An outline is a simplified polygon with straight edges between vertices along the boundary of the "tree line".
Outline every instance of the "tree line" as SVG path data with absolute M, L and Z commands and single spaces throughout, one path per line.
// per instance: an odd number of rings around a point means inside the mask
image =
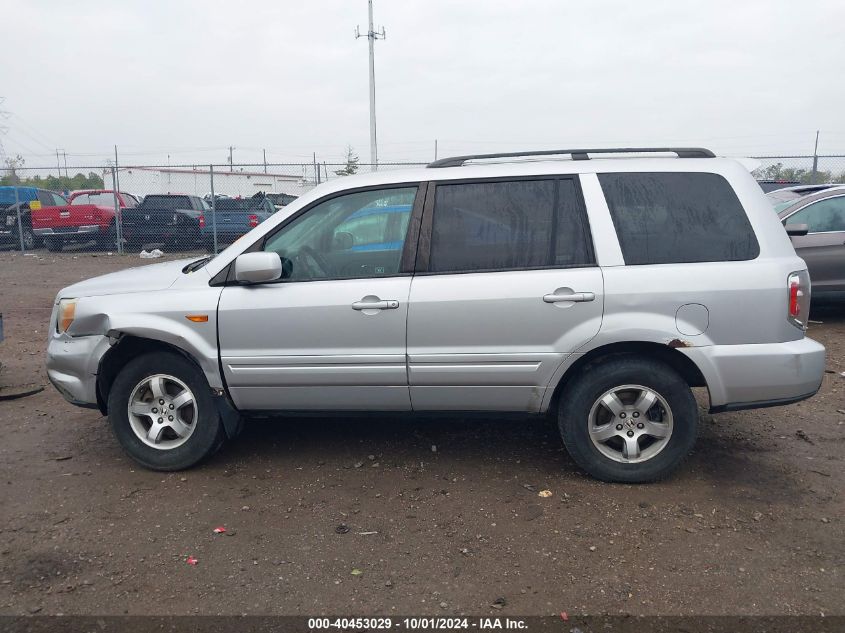
M 841 183 L 845 182 L 845 172 L 836 174 L 831 171 L 818 170 L 814 173 L 812 169 L 808 169 L 791 167 L 784 167 L 783 163 L 778 162 L 765 168 L 758 168 L 751 173 L 758 180 L 764 180 L 794 182 L 805 184 L 830 183 Z
M 8 186 L 12 185 L 37 187 L 54 191 L 66 192 L 83 189 L 102 189 L 104 185 L 103 178 L 93 171 L 87 174 L 79 173 L 73 176 L 56 176 L 50 175 L 43 177 L 37 174 L 30 177 L 22 177 L 20 171 L 24 164 L 24 159 L 20 155 L 5 159 L 5 172 L 0 178 L 0 186 Z

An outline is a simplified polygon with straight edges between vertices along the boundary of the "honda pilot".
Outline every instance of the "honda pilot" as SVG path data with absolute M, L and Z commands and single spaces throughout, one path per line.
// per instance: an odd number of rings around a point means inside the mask
M 663 149 L 566 150 L 452 157 L 415 170 L 378 172 L 335 179 L 298 198 L 216 256 L 157 264 L 109 274 L 72 285 L 58 292 L 52 316 L 46 362 L 50 380 L 70 403 L 102 411 L 125 451 L 143 466 L 158 470 L 184 469 L 209 456 L 238 433 L 244 417 L 294 412 L 486 412 L 491 418 L 503 412 L 553 416 L 572 459 L 591 475 L 609 482 L 645 482 L 665 477 L 683 461 L 695 442 L 700 411 L 692 389 L 704 387 L 710 413 L 783 405 L 810 397 L 821 387 L 825 349 L 806 335 L 811 286 L 806 267 L 754 179 L 740 163 L 697 148 Z

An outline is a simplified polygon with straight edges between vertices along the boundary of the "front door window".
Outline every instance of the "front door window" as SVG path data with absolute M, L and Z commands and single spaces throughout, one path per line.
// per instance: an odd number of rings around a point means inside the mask
M 283 263 L 283 279 L 290 281 L 307 281 L 350 278 L 371 278 L 398 275 L 412 207 L 418 187 L 402 187 L 388 189 L 358 192 L 333 198 L 317 205 L 267 239 L 263 250 L 278 253 Z

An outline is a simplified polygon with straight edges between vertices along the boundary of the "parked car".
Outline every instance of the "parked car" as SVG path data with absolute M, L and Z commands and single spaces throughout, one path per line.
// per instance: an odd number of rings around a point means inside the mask
M 99 247 L 106 249 L 115 247 L 117 238 L 115 214 L 115 196 L 122 210 L 137 206 L 138 202 L 132 195 L 124 192 L 118 192 L 116 196 L 114 190 L 80 190 L 72 193 L 67 204 L 60 206 L 44 207 L 31 213 L 34 234 L 43 239 L 47 249 L 51 251 L 60 251 L 67 243 L 95 241 Z
M 66 205 L 67 201 L 61 194 L 48 190 L 26 186 L 0 186 L 0 245 L 10 245 L 20 247 L 21 238 L 18 228 L 22 229 L 23 242 L 25 249 L 30 250 L 41 246 L 41 239 L 33 233 L 32 214 L 33 209 L 45 209 L 56 206 Z M 18 206 L 20 208 L 21 228 L 18 224 Z
M 791 239 L 797 254 L 806 262 L 812 284 L 814 295 L 845 292 L 845 185 L 832 187 L 801 197 L 781 209 L 778 215 L 785 226 L 806 225 L 808 230 L 806 235 L 792 235 Z
M 237 434 L 243 415 L 298 411 L 484 412 L 553 415 L 572 459 L 593 476 L 607 481 L 642 482 L 668 476 L 694 445 L 700 413 L 691 388 L 706 387 L 711 412 L 783 405 L 810 397 L 821 387 L 826 350 L 806 335 L 810 288 L 808 273 L 755 181 L 741 164 L 700 149 L 681 148 L 676 159 L 663 156 L 601 159 L 602 152 L 644 154 L 645 150 L 558 150 L 576 160 L 505 161 L 524 153 L 455 157 L 409 171 L 383 171 L 329 181 L 304 195 L 218 255 L 126 270 L 75 284 L 58 292 L 51 320 L 47 360 L 49 379 L 70 403 L 101 409 L 126 452 L 144 467 L 168 471 L 192 466 Z
M 200 219 L 210 210 L 202 199 L 195 195 L 177 194 L 148 194 L 137 207 L 127 209 L 122 215 L 122 232 L 128 248 L 134 249 L 153 244 L 163 245 L 171 248 L 186 249 L 202 247 L 202 240 Z
M 766 195 L 777 213 L 789 206 L 796 200 L 804 196 L 827 189 L 841 185 L 830 183 L 825 183 L 821 184 L 804 184 L 780 188 L 769 192 Z
M 291 194 L 281 193 L 271 193 L 273 192 L 265 194 L 268 197 L 278 210 L 296 200 L 297 196 Z
M 207 250 L 213 253 L 215 244 L 215 230 L 218 248 L 230 244 L 270 217 L 277 210 L 272 202 L 262 193 L 258 193 L 249 198 L 233 198 L 217 199 L 214 208 L 202 216 L 199 221 L 203 239 Z

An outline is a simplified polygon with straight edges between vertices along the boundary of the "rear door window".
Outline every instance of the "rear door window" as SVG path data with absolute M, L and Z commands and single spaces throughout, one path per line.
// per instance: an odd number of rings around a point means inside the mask
M 436 184 L 431 234 L 429 272 L 476 272 L 591 265 L 593 261 L 580 191 L 573 179 L 545 179 L 443 184 Z
M 708 173 L 657 172 L 653 173 L 607 173 L 598 175 L 613 220 L 626 265 L 750 260 L 759 256 L 759 245 L 744 209 L 729 183 L 720 175 Z

